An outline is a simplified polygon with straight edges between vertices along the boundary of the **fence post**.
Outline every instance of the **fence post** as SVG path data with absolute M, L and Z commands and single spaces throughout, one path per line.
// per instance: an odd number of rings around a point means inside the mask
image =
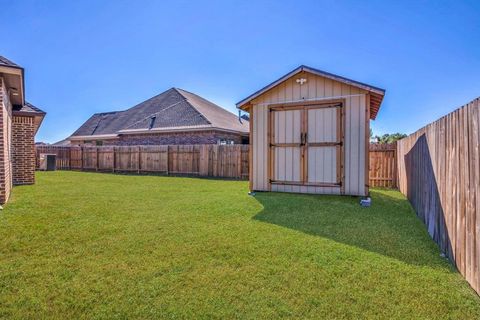
M 81 163 L 80 170 L 83 171 L 84 166 L 83 151 L 83 146 L 81 146 L 80 149 L 80 153 Z
M 212 154 L 211 152 L 212 158 L 212 175 L 215 177 L 219 176 L 218 175 L 218 158 L 219 146 L 217 145 L 212 145 Z
M 166 170 L 166 174 L 169 175 L 170 169 L 170 145 L 167 145 L 167 155 L 166 157 L 167 161 Z
M 112 170 L 113 174 L 115 172 L 116 164 L 116 156 L 115 151 L 116 147 L 114 145 L 112 148 L 112 155 L 113 157 L 112 161 L 113 163 Z
M 137 159 L 137 174 L 139 174 L 141 170 L 141 148 L 139 145 L 137 151 L 138 152 Z
M 69 148 L 68 151 L 68 169 L 71 170 L 72 168 L 71 160 L 72 158 L 71 154 L 72 152 L 72 148 Z
M 237 161 L 237 177 L 241 179 L 242 177 L 242 157 L 241 146 L 239 145 L 235 145 L 235 154 Z

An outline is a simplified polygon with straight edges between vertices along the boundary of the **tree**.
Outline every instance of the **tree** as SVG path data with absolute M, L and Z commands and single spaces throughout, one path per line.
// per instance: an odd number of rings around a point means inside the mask
M 407 137 L 407 135 L 402 133 L 395 133 L 391 134 L 385 134 L 381 136 L 375 136 L 374 138 L 377 142 L 378 143 L 393 143 L 403 138 Z

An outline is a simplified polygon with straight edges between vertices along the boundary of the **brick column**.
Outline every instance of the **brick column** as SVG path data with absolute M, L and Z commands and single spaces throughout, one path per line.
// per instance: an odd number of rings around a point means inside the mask
M 13 184 L 16 185 L 33 184 L 35 181 L 35 160 L 34 137 L 34 117 L 13 115 L 12 134 L 13 160 Z

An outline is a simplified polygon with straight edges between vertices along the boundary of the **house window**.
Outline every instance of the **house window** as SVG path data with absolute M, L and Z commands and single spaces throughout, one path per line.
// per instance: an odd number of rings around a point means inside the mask
M 233 140 L 223 139 L 219 139 L 218 142 L 219 145 L 233 145 L 234 143 L 234 141 Z
M 96 140 L 96 146 L 102 146 L 103 145 L 103 141 L 101 140 Z

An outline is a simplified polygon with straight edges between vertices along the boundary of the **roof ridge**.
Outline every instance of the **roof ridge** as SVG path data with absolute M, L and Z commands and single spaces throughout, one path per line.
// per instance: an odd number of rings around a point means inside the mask
M 168 110 L 173 107 L 179 104 L 184 101 L 179 101 L 177 102 L 172 104 L 161 110 L 157 112 L 152 113 L 145 117 L 129 125 L 123 129 L 120 130 L 124 130 L 129 128 L 139 123 L 140 123 L 145 120 L 150 118 L 155 115 L 156 116 L 163 112 Z
M 125 111 L 119 110 L 121 111 L 115 111 L 103 112 L 95 113 L 92 115 L 103 115 L 112 114 L 124 112 Z
M 212 125 L 212 122 L 208 119 L 206 115 L 201 112 L 197 107 L 193 105 L 185 95 L 180 92 L 181 91 L 183 91 L 201 98 L 197 95 L 188 91 L 184 90 L 183 89 L 174 87 L 173 89 L 180 94 L 191 107 L 195 110 L 211 125 Z
M 182 88 L 175 88 L 190 94 L 202 100 L 207 103 L 212 105 L 219 109 L 219 111 L 224 112 L 230 114 L 234 116 L 238 116 L 236 114 L 222 107 L 211 101 L 206 99 L 199 95 L 189 91 L 181 89 Z M 183 97 L 183 94 L 182 95 Z
M 125 112 L 135 108 L 136 107 L 160 96 L 167 93 L 168 92 L 172 90 L 174 90 L 177 88 L 172 87 L 168 89 L 147 99 L 138 103 L 131 107 L 125 110 L 122 111 Z
M 105 115 L 107 114 L 102 114 L 100 118 L 99 116 L 98 122 L 97 122 L 95 127 L 92 132 L 91 135 L 94 135 L 100 124 L 105 118 Z

